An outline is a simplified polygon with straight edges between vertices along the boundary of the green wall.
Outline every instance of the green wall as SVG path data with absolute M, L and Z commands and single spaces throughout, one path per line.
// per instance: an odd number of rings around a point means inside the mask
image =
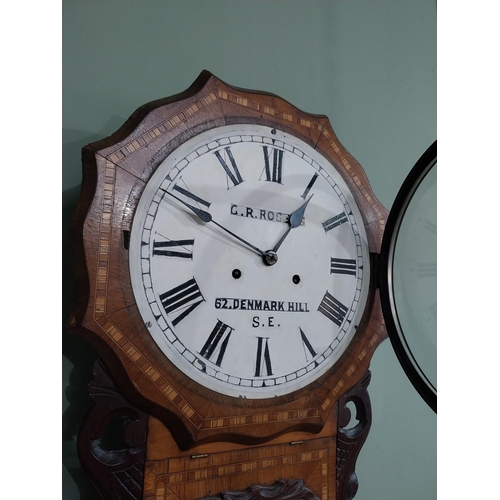
M 80 149 L 86 144 L 113 133 L 135 109 L 144 103 L 182 91 L 191 84 L 203 68 L 232 85 L 274 92 L 307 112 L 327 114 L 341 142 L 363 166 L 378 198 L 389 209 L 405 176 L 422 153 L 436 138 L 436 0 L 341 0 L 333 1 L 307 0 L 135 0 L 63 0 L 63 324 L 70 313 L 72 293 L 72 267 L 67 240 L 70 216 L 78 198 L 81 175 Z M 398 363 L 389 341 L 385 341 L 378 349 L 371 363 L 372 377 L 370 388 L 374 422 L 356 465 L 360 486 L 355 500 L 431 500 L 436 497 L 436 417 L 415 392 Z M 86 389 L 95 352 L 63 329 L 63 499 L 91 500 L 97 497 L 78 465 L 75 442 L 81 418 L 90 404 Z

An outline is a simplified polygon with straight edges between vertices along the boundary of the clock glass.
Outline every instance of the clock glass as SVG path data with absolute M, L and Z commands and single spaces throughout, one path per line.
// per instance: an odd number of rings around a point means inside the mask
M 228 396 L 260 399 L 283 395 L 304 387 L 329 370 L 344 352 L 355 334 L 365 309 L 370 279 L 370 262 L 364 223 L 351 192 L 335 168 L 319 153 L 295 136 L 272 128 L 250 124 L 238 124 L 211 129 L 186 141 L 164 159 L 145 186 L 134 216 L 130 239 L 129 262 L 132 284 L 137 306 L 148 331 L 165 356 L 182 372 L 203 386 Z
M 423 178 L 414 193 L 401 222 L 394 251 L 393 270 L 393 284 L 395 307 L 402 332 L 409 350 L 416 363 L 433 388 L 437 388 L 437 162 L 435 162 Z
M 395 200 L 388 218 L 382 246 L 386 281 L 381 282 L 381 293 L 384 316 L 390 339 L 400 362 L 410 380 L 422 397 L 433 410 L 437 412 L 437 140 L 424 153 L 407 176 Z

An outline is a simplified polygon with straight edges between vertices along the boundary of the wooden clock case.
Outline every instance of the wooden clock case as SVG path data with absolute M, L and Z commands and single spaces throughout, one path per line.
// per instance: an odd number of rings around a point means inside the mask
M 123 498 L 114 493 L 122 488 L 134 491 L 132 498 L 190 500 L 233 490 L 242 491 L 255 484 L 272 487 L 295 488 L 298 479 L 320 499 L 353 498 L 357 487 L 354 472 L 354 462 L 369 429 L 370 411 L 366 387 L 369 381 L 369 362 L 377 346 L 387 335 L 382 315 L 376 270 L 387 212 L 377 200 L 361 167 L 339 142 L 327 118 L 303 112 L 275 95 L 231 87 L 204 70 L 191 87 L 181 94 L 149 103 L 139 108 L 116 133 L 105 139 L 87 146 L 82 150 L 83 178 L 80 200 L 74 214 L 72 229 L 76 283 L 75 301 L 69 324 L 70 329 L 90 343 L 98 352 L 106 367 L 97 366 L 91 393 L 96 404 L 82 430 L 80 456 L 89 475 L 101 467 L 105 473 L 92 479 L 109 498 Z M 364 219 L 372 263 L 370 294 L 363 318 L 345 353 L 328 372 L 305 388 L 284 396 L 257 400 L 231 397 L 203 388 L 180 372 L 163 354 L 148 333 L 135 303 L 128 266 L 128 241 L 135 209 L 146 183 L 159 164 L 178 146 L 193 136 L 212 128 L 237 123 L 258 123 L 293 134 L 317 150 L 336 167 L 352 192 Z M 99 436 L 106 424 L 120 414 L 128 415 L 126 422 L 137 429 L 128 435 L 129 449 L 111 453 L 99 448 Z M 351 413 L 346 404 L 350 401 L 355 405 L 358 424 L 348 429 Z M 270 498 L 307 498 L 299 495 Z

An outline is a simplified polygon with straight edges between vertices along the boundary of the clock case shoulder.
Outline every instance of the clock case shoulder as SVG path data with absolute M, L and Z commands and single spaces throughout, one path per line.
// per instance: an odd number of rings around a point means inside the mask
M 376 283 L 372 283 L 364 316 L 352 341 L 338 362 L 323 376 L 305 388 L 284 396 L 260 400 L 229 397 L 203 388 L 177 370 L 166 358 L 148 334 L 135 304 L 128 267 L 128 240 L 134 212 L 145 185 L 160 163 L 178 146 L 201 132 L 220 126 L 241 123 L 254 123 L 280 129 L 300 138 L 327 158 L 340 173 L 351 190 L 364 220 L 370 253 L 379 254 L 387 212 L 374 195 L 363 169 L 339 142 L 326 116 L 306 113 L 274 94 L 229 86 L 207 71 L 203 71 L 192 85 L 182 93 L 143 105 L 111 136 L 86 146 L 82 150 L 83 176 L 80 199 L 74 214 L 71 230 L 75 267 L 75 299 L 68 327 L 94 347 L 106 364 L 121 392 L 137 406 L 149 412 L 167 426 L 181 449 L 220 439 L 247 444 L 257 444 L 291 431 L 319 433 L 328 419 L 336 418 L 338 398 L 362 379 L 376 346 L 387 337 Z

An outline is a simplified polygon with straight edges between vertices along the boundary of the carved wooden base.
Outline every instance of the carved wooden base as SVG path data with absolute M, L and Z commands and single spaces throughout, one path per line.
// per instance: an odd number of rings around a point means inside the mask
M 275 482 L 272 486 L 260 486 L 258 485 L 252 486 L 243 491 L 235 492 L 225 492 L 215 496 L 205 497 L 199 500 L 319 500 L 312 491 L 306 488 L 301 480 L 280 481 Z
M 94 382 L 89 384 L 89 393 L 94 402 L 82 424 L 78 438 L 78 453 L 83 469 L 98 491 L 102 499 L 111 500 L 142 500 L 144 469 L 148 415 L 129 404 L 117 390 L 101 361 L 97 360 L 94 364 L 93 372 Z
M 371 423 L 371 407 L 367 389 L 371 376 L 368 370 L 358 384 L 348 391 L 339 399 L 337 412 L 333 411 L 323 431 L 317 435 L 297 433 L 279 438 L 260 446 L 247 447 L 228 443 L 213 443 L 193 450 L 182 452 L 178 449 L 167 428 L 160 422 L 129 404 L 117 390 L 99 359 L 94 366 L 94 382 L 89 385 L 89 391 L 94 403 L 82 425 L 78 441 L 78 450 L 82 467 L 98 490 L 102 499 L 159 500 L 258 500 L 262 499 L 285 500 L 353 500 L 358 488 L 358 481 L 355 472 L 356 459 L 368 434 Z

